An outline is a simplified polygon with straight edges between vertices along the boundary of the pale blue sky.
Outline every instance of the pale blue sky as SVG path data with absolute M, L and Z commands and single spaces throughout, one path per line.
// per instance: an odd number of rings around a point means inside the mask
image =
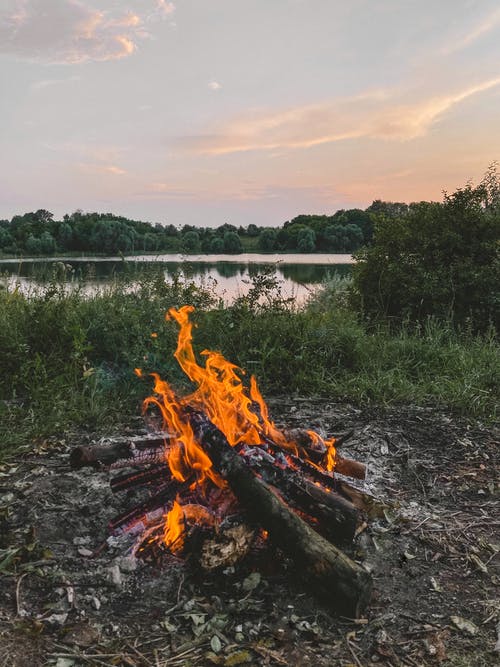
M 45 207 L 59 216 L 76 209 L 109 211 L 159 223 L 214 225 L 223 223 L 277 225 L 302 212 L 328 213 L 344 207 L 366 206 L 375 198 L 409 201 L 441 198 L 441 189 L 453 190 L 470 179 L 477 181 L 491 162 L 500 158 L 500 2 L 485 0 L 179 0 L 0 0 L 0 116 L 1 122 L 0 217 Z

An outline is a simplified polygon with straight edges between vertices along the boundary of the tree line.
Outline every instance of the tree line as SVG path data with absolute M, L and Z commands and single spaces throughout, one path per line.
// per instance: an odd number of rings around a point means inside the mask
M 62 220 L 56 220 L 51 212 L 44 209 L 13 216 L 11 220 L 0 220 L 0 253 L 7 254 L 51 255 L 57 252 L 83 252 L 102 254 L 111 254 L 141 252 L 224 253 L 233 254 L 256 251 L 265 252 L 346 252 L 351 253 L 372 241 L 374 220 L 381 214 L 392 218 L 408 212 L 412 205 L 376 200 L 365 210 L 359 209 L 339 210 L 332 215 L 300 215 L 278 227 L 272 228 L 249 224 L 246 228 L 226 223 L 214 228 L 189 225 L 178 227 L 172 224 L 154 224 L 108 213 L 84 212 L 80 210 L 64 215 Z

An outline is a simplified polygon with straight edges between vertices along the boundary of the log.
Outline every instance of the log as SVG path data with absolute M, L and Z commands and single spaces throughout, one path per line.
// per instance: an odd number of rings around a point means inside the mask
M 110 442 L 95 445 L 75 447 L 70 454 L 70 466 L 74 469 L 79 469 L 85 467 L 91 467 L 99 469 L 103 467 L 123 467 L 130 465 L 153 463 L 159 463 L 165 460 L 166 441 L 173 436 L 164 433 L 160 435 L 131 437 L 126 439 L 117 439 Z
M 126 532 L 139 521 L 149 514 L 160 509 L 166 512 L 168 507 L 174 499 L 178 493 L 189 486 L 190 480 L 187 482 L 178 482 L 177 480 L 171 479 L 159 488 L 156 491 L 152 496 L 133 508 L 120 514 L 109 522 L 108 526 L 108 530 L 112 533 L 116 534 Z
M 293 559 L 300 572 L 334 610 L 346 616 L 358 618 L 370 600 L 372 583 L 370 574 L 315 531 L 289 508 L 277 494 L 245 464 L 244 460 L 229 444 L 223 433 L 202 414 L 194 410 L 186 410 L 186 415 L 189 420 L 198 440 L 211 460 L 215 470 L 227 481 L 233 492 L 253 520 L 267 530 L 272 540 Z
M 337 545 L 353 541 L 358 522 L 358 512 L 352 503 L 336 492 L 327 490 L 311 482 L 297 471 L 290 467 L 282 468 L 272 456 L 253 447 L 247 447 L 240 450 L 240 454 L 249 467 L 267 483 L 276 489 L 289 505 L 316 520 L 317 530 L 333 543 Z
M 366 480 L 366 465 L 362 463 L 354 460 L 338 456 L 336 458 L 334 471 L 349 477 L 351 477 L 362 480 Z
M 326 451 L 326 447 L 321 448 L 316 444 L 308 431 L 301 428 L 285 429 L 283 432 L 287 439 L 296 443 L 300 452 L 316 464 L 321 464 L 324 459 Z M 341 456 L 337 454 L 335 466 L 335 471 L 346 476 L 362 480 L 366 479 L 366 465 L 360 462 L 347 458 Z M 337 450 L 345 441 L 351 438 L 354 432 L 350 431 L 342 436 L 334 438 L 334 445 Z
M 110 482 L 110 487 L 113 493 L 156 483 L 160 483 L 170 478 L 171 474 L 170 467 L 165 463 L 155 465 L 145 470 L 136 470 L 113 477 Z

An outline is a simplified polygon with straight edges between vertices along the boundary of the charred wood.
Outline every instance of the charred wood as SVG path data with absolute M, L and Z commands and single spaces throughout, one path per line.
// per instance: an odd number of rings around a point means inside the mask
M 187 482 L 179 482 L 176 480 L 171 480 L 156 490 L 153 495 L 138 505 L 114 518 L 109 522 L 108 527 L 109 531 L 113 533 L 119 533 L 128 532 L 138 522 L 143 522 L 145 518 L 148 521 L 152 519 L 151 514 L 161 510 L 167 511 L 172 502 L 181 490 L 188 487 L 191 480 Z M 160 511 L 158 517 L 162 516 Z
M 311 482 L 291 467 L 284 468 L 271 456 L 252 447 L 248 447 L 243 451 L 242 457 L 249 467 L 267 483 L 276 488 L 288 504 L 305 514 L 317 520 L 316 529 L 333 543 L 339 545 L 353 540 L 358 521 L 358 512 L 353 504 L 335 492 L 324 489 Z
M 275 492 L 247 466 L 242 458 L 229 444 L 223 433 L 199 412 L 189 411 L 189 419 L 198 440 L 211 460 L 216 471 L 227 481 L 235 495 L 254 521 L 267 530 L 277 545 L 293 559 L 299 570 L 332 608 L 349 617 L 358 617 L 367 605 L 371 596 L 372 582 L 370 575 L 360 566 L 315 531 L 291 510 Z
M 171 477 L 170 469 L 166 463 L 155 465 L 145 470 L 133 470 L 135 471 L 116 475 L 110 482 L 110 487 L 113 492 L 117 492 L 131 489 L 167 480 Z
M 173 436 L 166 434 L 160 436 L 146 437 L 141 436 L 125 439 L 120 439 L 107 443 L 88 446 L 75 447 L 70 454 L 70 466 L 74 469 L 85 467 L 101 468 L 106 467 L 123 467 L 128 465 L 152 463 L 165 461 L 165 451 L 168 447 L 167 441 Z

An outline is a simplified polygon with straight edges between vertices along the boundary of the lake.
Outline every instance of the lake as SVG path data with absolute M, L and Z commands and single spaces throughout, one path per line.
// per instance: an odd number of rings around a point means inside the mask
M 117 257 L 61 257 L 0 260 L 0 274 L 4 283 L 16 283 L 25 291 L 35 285 L 41 285 L 53 272 L 54 264 L 63 263 L 69 268 L 67 284 L 69 288 L 79 281 L 83 281 L 85 287 L 90 294 L 109 284 L 113 277 L 128 272 L 140 271 L 153 264 L 161 266 L 167 281 L 177 274 L 198 284 L 210 284 L 227 303 L 246 293 L 251 277 L 264 272 L 272 272 L 281 283 L 283 294 L 301 302 L 323 282 L 333 275 L 348 276 L 353 262 L 352 255 L 346 254 L 249 254 L 235 255 L 186 255 L 174 254 L 129 256 L 125 258 Z

